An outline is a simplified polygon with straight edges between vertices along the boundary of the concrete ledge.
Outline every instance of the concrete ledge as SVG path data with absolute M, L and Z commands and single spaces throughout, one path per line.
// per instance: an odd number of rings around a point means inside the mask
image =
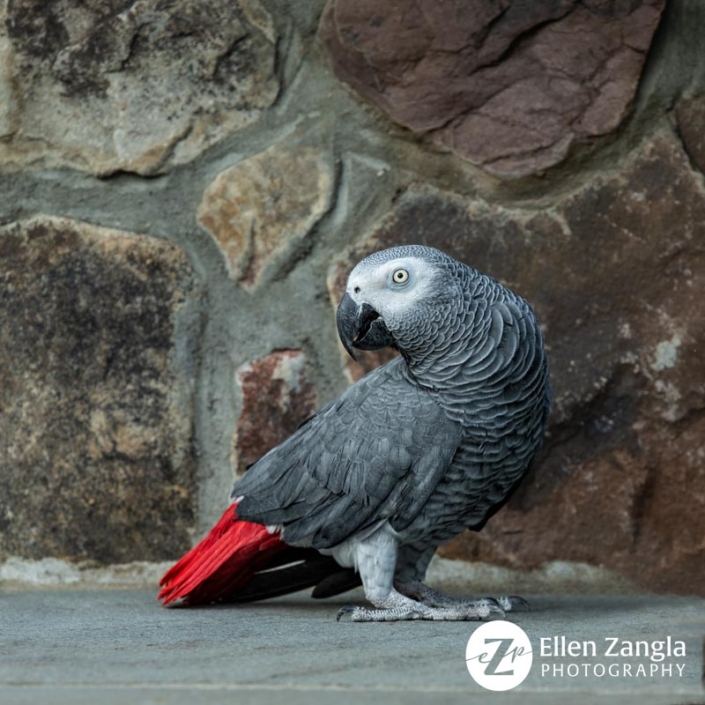
M 191 705 L 195 702 L 207 705 L 214 703 L 236 703 L 240 705 L 315 705 L 334 702 L 338 705 L 357 705 L 362 702 L 383 702 L 387 705 L 427 705 L 431 703 L 442 705 L 485 705 L 566 705 L 565 694 L 544 692 L 507 694 L 499 693 L 472 694 L 472 701 L 467 692 L 430 689 L 417 691 L 375 688 L 307 688 L 246 686 L 240 685 L 191 685 L 177 684 L 173 686 L 59 686 L 32 686 L 0 687 L 0 697 L 6 705 L 32 705 L 36 703 L 88 705 L 120 705 L 125 703 L 145 705 Z M 632 695 L 620 693 L 580 693 L 580 705 L 681 705 L 695 705 L 703 702 L 684 695 L 682 699 L 674 695 Z
M 477 623 L 420 622 L 364 624 L 334 621 L 340 605 L 361 601 L 361 593 L 320 603 L 302 595 L 246 606 L 224 606 L 196 609 L 163 609 L 156 603 L 154 590 L 5 590 L 0 591 L 0 703 L 158 702 L 179 704 L 187 702 L 290 703 L 356 702 L 419 703 L 477 703 L 537 705 L 579 698 L 580 703 L 616 703 L 653 705 L 702 702 L 702 637 L 705 632 L 705 601 L 699 598 L 640 596 L 529 596 L 533 610 L 511 616 L 530 635 L 535 663 L 525 683 L 505 694 L 485 691 L 470 678 L 465 665 L 465 646 Z M 642 677 L 542 676 L 540 665 L 566 665 L 571 659 L 540 656 L 539 638 L 564 634 L 568 639 L 604 641 L 607 635 L 631 640 L 680 639 L 686 644 L 682 676 L 646 675 Z M 613 662 L 649 665 L 650 659 L 625 656 Z
M 485 563 L 446 559 L 435 556 L 429 568 L 428 581 L 435 587 L 462 594 L 471 589 L 475 592 L 503 593 L 507 591 L 532 593 L 625 594 L 640 591 L 624 578 L 609 570 L 575 562 L 553 561 L 533 571 L 522 571 L 499 567 Z M 13 557 L 0 564 L 0 587 L 64 587 L 95 588 L 99 587 L 156 589 L 159 580 L 173 562 L 139 562 L 102 566 L 89 562 L 71 562 L 56 558 L 33 560 Z

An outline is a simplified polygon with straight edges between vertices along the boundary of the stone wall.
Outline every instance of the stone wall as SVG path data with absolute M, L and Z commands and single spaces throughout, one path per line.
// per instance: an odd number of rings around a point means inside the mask
M 337 340 L 333 313 L 346 273 L 359 258 L 379 247 L 414 242 L 436 245 L 511 286 L 533 302 L 544 325 L 556 398 L 546 446 L 529 480 L 481 534 L 460 537 L 443 549 L 445 555 L 529 571 L 557 560 L 602 567 L 646 589 L 705 594 L 705 79 L 705 6 L 698 0 L 670 0 L 440 3 L 433 0 L 210 0 L 6 1 L 0 14 L 0 559 L 53 557 L 104 564 L 174 559 L 210 526 L 226 503 L 234 474 L 287 435 L 315 408 L 386 357 L 368 353 L 359 365 L 346 359 Z

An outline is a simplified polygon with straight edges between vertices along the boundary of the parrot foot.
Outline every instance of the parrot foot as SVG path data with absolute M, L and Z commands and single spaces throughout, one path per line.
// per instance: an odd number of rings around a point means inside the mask
M 376 609 L 372 609 L 356 606 L 347 606 L 340 609 L 336 618 L 337 622 L 347 615 L 354 622 L 371 622 L 413 620 L 453 621 L 480 620 L 492 617 L 504 618 L 504 611 L 494 598 L 485 598 L 473 601 L 464 601 L 452 606 L 435 607 L 411 599 L 393 590 L 385 600 L 378 600 L 374 602 Z
M 513 595 L 509 596 L 502 596 L 495 598 L 487 597 L 476 600 L 469 600 L 451 596 L 441 591 L 431 588 L 420 582 L 394 585 L 401 593 L 430 607 L 457 608 L 461 609 L 467 605 L 473 605 L 485 601 L 492 603 L 505 612 L 525 611 L 530 609 L 529 603 L 522 597 Z

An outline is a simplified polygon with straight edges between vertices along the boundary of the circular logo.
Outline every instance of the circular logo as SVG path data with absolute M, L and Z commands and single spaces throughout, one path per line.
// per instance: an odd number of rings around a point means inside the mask
M 468 670 L 473 679 L 483 688 L 494 691 L 505 691 L 515 688 L 524 681 L 530 671 L 533 659 L 531 643 L 525 631 L 515 624 L 504 620 L 496 620 L 480 625 L 469 638 L 466 650 L 466 662 Z

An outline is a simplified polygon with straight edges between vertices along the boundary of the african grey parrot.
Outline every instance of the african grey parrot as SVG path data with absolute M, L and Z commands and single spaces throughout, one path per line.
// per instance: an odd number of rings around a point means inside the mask
M 438 546 L 466 529 L 479 530 L 505 502 L 526 474 L 539 448 L 549 412 L 550 389 L 541 329 L 528 302 L 491 278 L 431 247 L 403 246 L 377 252 L 364 259 L 352 271 L 337 312 L 337 328 L 347 352 L 393 347 L 401 355 L 365 376 L 308 420 L 289 438 L 252 465 L 232 489 L 233 504 L 209 535 L 163 577 L 161 598 L 167 603 L 180 598 L 190 604 L 217 600 L 240 601 L 268 597 L 315 585 L 314 597 L 336 594 L 362 582 L 365 595 L 374 608 L 352 607 L 341 610 L 355 621 L 418 619 L 451 620 L 483 618 L 521 604 L 521 598 L 458 600 L 423 585 L 426 569 Z

